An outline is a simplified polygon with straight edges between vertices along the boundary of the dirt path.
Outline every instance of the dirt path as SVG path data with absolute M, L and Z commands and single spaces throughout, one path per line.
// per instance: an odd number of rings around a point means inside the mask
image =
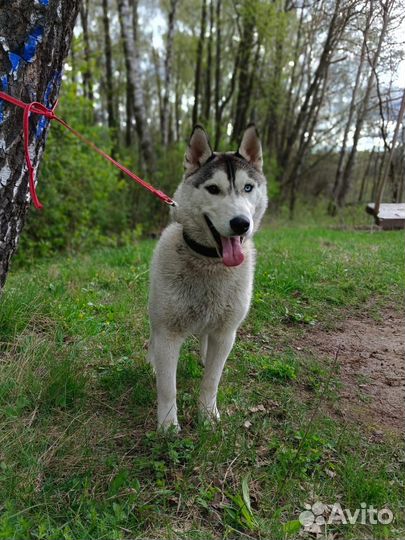
M 405 317 L 392 310 L 386 310 L 381 321 L 376 321 L 366 315 L 360 319 L 349 318 L 340 324 L 336 330 L 330 331 L 314 329 L 305 335 L 303 347 L 319 356 L 321 354 L 333 358 L 339 348 L 340 377 L 343 384 L 340 394 L 340 399 L 336 405 L 336 412 L 362 422 L 373 428 L 375 433 L 392 432 L 400 433 L 405 431 Z

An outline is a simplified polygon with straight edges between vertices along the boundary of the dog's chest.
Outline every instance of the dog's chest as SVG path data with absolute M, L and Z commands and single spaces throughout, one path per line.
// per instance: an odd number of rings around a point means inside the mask
M 238 325 L 246 314 L 250 300 L 251 288 L 245 269 L 229 270 L 218 265 L 191 265 L 185 264 L 180 266 L 176 274 L 171 281 L 174 301 L 173 306 L 173 322 L 177 327 L 194 332 L 204 331 L 228 325 Z

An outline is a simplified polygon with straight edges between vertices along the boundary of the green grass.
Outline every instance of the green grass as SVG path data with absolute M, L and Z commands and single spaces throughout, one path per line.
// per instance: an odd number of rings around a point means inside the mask
M 340 382 L 334 366 L 325 357 L 309 357 L 292 347 L 292 342 L 314 326 L 333 327 L 339 319 L 367 309 L 377 320 L 383 307 L 397 302 L 404 289 L 403 234 L 288 227 L 264 229 L 256 238 L 259 255 L 253 306 L 225 369 L 218 399 L 223 419 L 215 430 L 197 419 L 197 398 L 202 369 L 198 362 L 196 341 L 190 339 L 183 348 L 178 379 L 181 434 L 165 436 L 155 431 L 155 392 L 153 372 L 145 362 L 148 323 L 146 310 L 149 261 L 155 242 L 145 240 L 130 248 L 106 249 L 73 258 L 59 257 L 10 274 L 1 302 L 0 332 L 0 539 L 14 539 L 229 538 L 298 538 L 300 526 L 297 519 L 304 506 L 317 500 L 356 510 L 362 502 L 380 508 L 388 506 L 396 515 L 392 525 L 333 525 L 328 529 L 344 538 L 404 538 L 404 448 L 394 434 L 374 443 L 367 428 L 332 414 Z

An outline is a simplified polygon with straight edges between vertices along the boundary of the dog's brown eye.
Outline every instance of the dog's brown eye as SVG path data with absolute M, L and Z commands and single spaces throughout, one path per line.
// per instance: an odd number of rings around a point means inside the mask
M 209 193 L 215 195 L 220 193 L 220 189 L 215 185 L 209 185 L 211 186 L 207 186 L 206 189 Z

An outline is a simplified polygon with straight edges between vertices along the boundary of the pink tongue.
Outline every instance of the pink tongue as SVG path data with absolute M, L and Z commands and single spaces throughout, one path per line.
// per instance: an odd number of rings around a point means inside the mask
M 241 245 L 240 237 L 221 237 L 223 262 L 227 266 L 237 266 L 241 264 L 244 260 L 244 256 L 242 252 Z

